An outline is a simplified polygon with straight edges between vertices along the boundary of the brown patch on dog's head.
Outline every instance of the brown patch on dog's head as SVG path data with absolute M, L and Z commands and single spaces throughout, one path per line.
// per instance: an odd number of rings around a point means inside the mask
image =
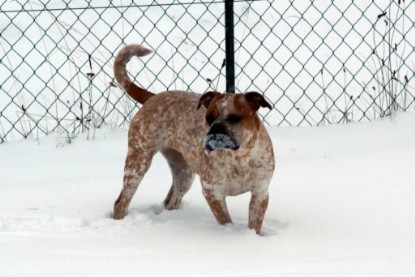
M 264 96 L 257 92 L 248 92 L 244 94 L 240 93 L 230 94 L 223 94 L 216 91 L 211 91 L 203 94 L 200 99 L 197 108 L 198 109 L 203 106 L 208 109 L 207 114 L 207 122 L 211 123 L 220 115 L 229 113 L 229 123 L 238 123 L 242 119 L 250 116 L 254 114 L 260 107 L 264 107 L 272 109 L 272 106 L 265 100 Z M 230 98 L 233 98 L 233 105 L 231 103 Z M 219 106 L 214 103 L 223 103 Z M 236 113 L 232 113 L 232 109 L 234 109 Z M 224 103 L 221 102 L 228 102 Z
M 202 95 L 199 101 L 197 108 L 198 110 L 202 105 L 207 108 L 208 108 L 214 98 L 218 97 L 220 98 L 224 97 L 222 96 L 224 95 L 216 91 L 209 91 L 211 92 L 207 92 Z
M 271 106 L 265 99 L 262 95 L 256 92 L 250 92 L 243 94 L 236 94 L 234 99 L 235 113 L 242 118 L 241 123 L 247 128 L 252 130 L 257 127 L 259 123 L 259 119 L 256 113 L 260 107 L 266 107 L 270 109 L 272 108 Z
M 265 99 L 263 95 L 257 92 L 248 92 L 244 94 L 246 99 L 254 110 L 258 111 L 260 107 L 265 107 L 271 109 L 272 109 L 272 107 Z

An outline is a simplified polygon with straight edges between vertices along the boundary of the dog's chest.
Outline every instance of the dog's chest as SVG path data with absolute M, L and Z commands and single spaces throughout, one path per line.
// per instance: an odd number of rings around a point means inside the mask
M 273 157 L 269 155 L 255 155 L 255 152 L 250 155 L 239 157 L 232 157 L 224 155 L 220 155 L 210 158 L 209 163 L 206 164 L 204 177 L 207 178 L 205 185 L 209 188 L 217 191 L 224 195 L 232 196 L 251 191 L 260 190 L 268 185 L 273 168 Z

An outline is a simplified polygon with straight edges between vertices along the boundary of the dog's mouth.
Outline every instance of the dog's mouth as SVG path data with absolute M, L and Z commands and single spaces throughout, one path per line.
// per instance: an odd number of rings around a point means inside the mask
M 220 149 L 226 149 L 233 150 L 235 151 L 239 149 L 240 145 L 240 144 L 236 139 L 225 134 L 219 133 L 215 133 L 217 134 L 207 134 L 205 138 L 205 150 L 209 152 Z

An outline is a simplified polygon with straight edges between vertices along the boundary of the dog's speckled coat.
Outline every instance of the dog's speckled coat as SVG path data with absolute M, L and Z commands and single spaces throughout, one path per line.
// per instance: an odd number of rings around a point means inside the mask
M 135 116 L 131 123 L 128 136 L 128 152 L 125 164 L 123 188 L 114 206 L 114 219 L 122 219 L 126 214 L 131 200 L 148 168 L 155 153 L 160 151 L 167 160 L 173 174 L 173 183 L 164 202 L 166 209 L 176 209 L 193 182 L 195 174 L 199 175 L 202 183 L 203 193 L 215 217 L 220 224 L 232 223 L 224 197 L 236 195 L 250 191 L 252 195 L 249 207 L 249 228 L 253 229 L 259 234 L 268 203 L 268 188 L 274 169 L 275 162 L 271 140 L 256 112 L 260 107 L 271 107 L 260 94 L 253 92 L 242 94 L 223 94 L 216 92 L 209 92 L 202 95 L 183 91 L 171 91 L 154 94 L 135 85 L 128 77 L 125 67 L 130 58 L 134 56 L 143 56 L 152 52 L 139 45 L 128 45 L 121 50 L 115 59 L 114 70 L 116 80 L 132 98 L 144 105 Z M 240 143 L 239 150 L 220 149 L 209 152 L 204 147 L 205 137 L 210 128 L 209 120 L 222 124 L 230 136 Z

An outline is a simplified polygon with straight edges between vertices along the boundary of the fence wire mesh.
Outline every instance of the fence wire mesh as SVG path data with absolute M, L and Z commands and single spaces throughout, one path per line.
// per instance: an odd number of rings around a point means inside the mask
M 0 3 L 0 142 L 21 138 L 34 137 L 57 131 L 70 138 L 82 131 L 100 127 L 104 123 L 125 126 L 139 107 L 124 94 L 114 81 L 112 67 L 114 56 L 123 45 L 130 43 L 140 43 L 155 51 L 153 55 L 139 60 L 134 58 L 128 65 L 131 75 L 139 85 L 155 91 L 178 89 L 202 93 L 209 90 L 225 91 L 224 62 L 224 2 L 219 0 L 203 1 L 85 1 L 47 0 L 6 1 Z M 415 110 L 415 42 L 414 1 L 367 0 L 351 1 L 290 1 L 255 0 L 251 1 L 235 1 L 235 49 L 236 91 L 257 91 L 262 92 L 274 107 L 271 111 L 260 111 L 264 120 L 268 125 L 301 126 L 371 120 L 401 110 Z

